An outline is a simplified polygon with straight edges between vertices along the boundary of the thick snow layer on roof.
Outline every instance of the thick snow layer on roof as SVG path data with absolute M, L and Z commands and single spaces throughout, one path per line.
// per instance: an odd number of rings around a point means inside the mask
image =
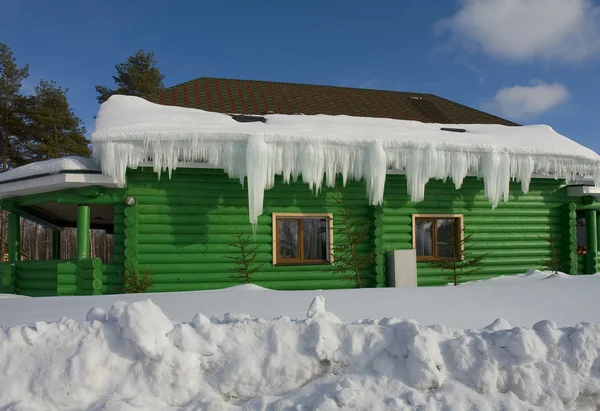
M 272 188 L 276 174 L 282 174 L 285 182 L 298 175 L 318 192 L 325 176 L 326 184 L 332 186 L 338 173 L 342 175 L 344 182 L 350 179 L 365 179 L 370 203 L 376 205 L 382 203 L 386 170 L 397 170 L 406 173 L 409 193 L 413 201 L 423 201 L 425 185 L 430 179 L 452 179 L 458 189 L 467 173 L 474 173 L 484 179 L 485 191 L 493 207 L 508 196 L 508 187 L 511 179 L 522 183 L 522 190 L 527 193 L 533 173 L 570 180 L 576 177 L 590 177 L 600 183 L 600 155 L 561 135 L 548 126 L 455 125 L 435 124 L 389 119 L 340 116 L 266 115 L 267 122 L 241 123 L 224 114 L 178 107 L 158 105 L 137 97 L 113 96 L 101 106 L 92 138 L 94 157 L 100 161 L 103 172 L 116 178 L 119 184 L 125 184 L 126 168 L 135 168 L 147 161 L 152 161 L 155 171 L 172 170 L 191 162 L 204 162 L 225 170 L 231 178 L 248 179 L 250 219 L 253 224 L 262 212 L 264 190 Z M 442 131 L 442 127 L 465 129 L 464 133 Z
M 100 166 L 94 159 L 74 156 L 52 159 L 28 164 L 5 172 L 0 174 L 0 183 L 19 179 L 42 175 L 55 174 L 63 172 L 75 171 L 100 172 L 101 170 Z

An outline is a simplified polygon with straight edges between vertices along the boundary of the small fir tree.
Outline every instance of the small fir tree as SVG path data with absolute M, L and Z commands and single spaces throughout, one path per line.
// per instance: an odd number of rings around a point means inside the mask
M 447 246 L 450 251 L 450 256 L 443 258 L 439 258 L 428 262 L 428 265 L 432 268 L 449 273 L 445 280 L 452 281 L 453 285 L 457 286 L 461 278 L 470 276 L 483 269 L 480 264 L 489 253 L 487 253 L 467 258 L 472 247 L 470 243 L 473 234 L 465 234 L 466 225 L 461 228 L 456 228 L 457 232 L 449 232 L 446 237 L 442 240 Z
M 362 271 L 373 263 L 374 259 L 374 252 L 371 250 L 366 253 L 359 252 L 358 248 L 362 244 L 368 243 L 371 239 L 372 229 L 370 225 L 355 216 L 355 208 L 347 208 L 344 204 L 343 196 L 339 190 L 338 189 L 332 198 L 334 203 L 337 207 L 337 216 L 338 216 L 333 227 L 334 234 L 338 240 L 334 242 L 332 247 L 334 260 L 333 269 L 333 273 L 349 283 L 353 283 L 359 288 L 363 287 L 360 275 Z
M 264 266 L 267 262 L 260 263 L 256 263 L 257 251 L 259 244 L 251 245 L 251 236 L 242 234 L 236 225 L 235 241 L 229 244 L 229 246 L 235 248 L 237 252 L 236 255 L 226 257 L 233 261 L 234 267 L 228 270 L 233 273 L 229 278 L 233 279 L 240 283 L 245 283 L 250 284 L 252 281 L 252 276 Z
M 151 266 L 142 273 L 138 273 L 136 269 L 132 266 L 126 270 L 122 276 L 123 282 L 123 293 L 145 293 L 153 284 Z
M 551 252 L 550 257 L 541 261 L 541 269 L 552 271 L 553 273 L 557 273 L 560 269 L 559 254 L 559 249 L 555 244 L 560 241 L 562 237 L 562 235 L 554 233 L 551 227 L 551 222 L 549 217 L 548 220 L 548 225 L 550 229 L 548 236 L 542 238 L 549 243 L 549 247 Z
M 127 58 L 126 62 L 115 65 L 117 75 L 112 77 L 117 87 L 113 89 L 103 86 L 95 86 L 98 95 L 96 100 L 100 103 L 104 103 L 111 96 L 117 94 L 136 96 L 142 97 L 154 94 L 164 89 L 163 80 L 166 77 L 160 71 L 157 65 L 157 61 L 153 52 L 146 52 L 143 50 L 138 50 L 134 55 Z

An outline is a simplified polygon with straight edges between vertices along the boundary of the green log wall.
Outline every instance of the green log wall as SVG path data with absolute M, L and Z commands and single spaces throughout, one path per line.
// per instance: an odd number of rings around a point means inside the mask
M 14 263 L 2 262 L 0 265 L 0 292 L 14 294 L 16 291 L 16 268 Z
M 56 273 L 57 277 L 57 295 L 65 296 L 70 295 L 98 295 L 103 294 L 103 285 L 102 281 L 104 268 L 104 264 L 100 258 L 82 258 L 84 259 L 63 260 L 58 264 Z
M 160 181 L 153 171 L 131 170 L 127 174 L 128 183 L 127 194 L 136 198 L 136 205 L 125 208 L 124 264 L 128 268 L 133 264 L 140 271 L 151 269 L 154 284 L 151 291 L 174 291 L 222 288 L 238 284 L 228 276 L 233 265 L 228 257 L 236 254 L 229 244 L 234 242 L 236 226 L 242 233 L 253 234 L 252 227 L 249 223 L 247 190 L 236 180 L 229 179 L 221 170 L 199 169 L 177 169 L 170 180 L 165 174 Z M 271 212 L 305 213 L 333 213 L 335 227 L 337 210 L 332 201 L 333 189 L 324 189 L 317 197 L 306 184 L 282 184 L 279 180 L 275 187 L 265 192 L 264 211 L 256 228 L 255 241 L 260 244 L 256 262 L 267 262 L 253 278 L 255 284 L 274 289 L 318 289 L 348 288 L 355 286 L 332 275 L 332 265 L 272 266 L 272 235 Z M 356 207 L 355 215 L 372 223 L 375 209 L 367 204 L 364 183 L 351 183 L 341 189 L 345 207 Z M 374 266 L 361 274 L 364 286 L 376 286 L 376 270 Z M 374 241 L 370 238 L 369 243 L 362 244 L 360 248 L 364 253 L 374 248 Z M 117 239 L 115 239 L 115 256 L 117 248 Z M 115 233 L 120 232 L 115 225 Z
M 466 178 L 461 190 L 456 190 L 451 182 L 431 181 L 426 185 L 425 200 L 419 203 L 411 202 L 407 196 L 406 179 L 401 175 L 387 175 L 383 215 L 385 229 L 384 242 L 387 249 L 412 249 L 412 214 L 463 214 L 466 227 L 465 235 L 472 234 L 472 250 L 465 256 L 489 253 L 483 264 L 484 268 L 469 279 L 483 279 L 503 275 L 521 273 L 531 268 L 540 268 L 542 260 L 550 258 L 551 248 L 546 240 L 552 228 L 555 235 L 560 235 L 563 231 L 562 221 L 568 220 L 565 204 L 567 200 L 565 189 L 561 189 L 561 181 L 546 179 L 533 180 L 528 194 L 521 193 L 520 184 L 511 184 L 509 203 L 502 203 L 493 211 L 483 192 L 483 182 L 473 178 Z M 444 285 L 449 281 L 445 279 L 447 274 L 431 268 L 425 263 L 418 263 L 418 286 Z M 560 254 L 560 264 L 567 263 L 564 252 Z
M 16 293 L 28 296 L 57 296 L 57 266 L 66 260 L 39 260 L 37 261 L 18 261 L 15 263 L 16 271 Z

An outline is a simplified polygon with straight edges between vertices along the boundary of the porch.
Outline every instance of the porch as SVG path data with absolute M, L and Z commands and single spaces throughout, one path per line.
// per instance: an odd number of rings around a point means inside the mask
M 32 296 L 85 295 L 115 293 L 121 291 L 121 284 L 123 240 L 122 218 L 115 217 L 122 214 L 124 197 L 122 189 L 118 189 L 112 178 L 101 175 L 89 159 L 70 158 L 68 162 L 52 160 L 32 172 L 15 173 L 18 169 L 3 173 L 0 180 L 0 208 L 6 216 L 6 226 L 7 250 L 6 261 L 0 263 L 0 292 Z M 25 220 L 35 224 L 36 236 L 39 224 L 43 228 L 42 233 L 48 233 L 50 250 L 44 259 L 24 260 L 22 242 L 24 235 Z M 96 257 L 91 249 L 90 234 L 93 229 L 102 230 L 113 235 L 115 231 L 115 222 L 118 228 L 118 241 L 111 254 L 113 259 Z M 61 250 L 61 237 L 68 232 L 67 227 L 75 230 L 74 246 L 69 246 L 67 250 Z M 63 245 L 71 243 L 64 238 Z

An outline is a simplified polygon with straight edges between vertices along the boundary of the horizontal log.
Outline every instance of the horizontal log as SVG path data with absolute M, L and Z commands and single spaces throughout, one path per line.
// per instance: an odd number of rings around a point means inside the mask
M 139 188 L 133 187 L 128 190 L 129 195 L 135 196 L 139 203 L 146 204 L 163 204 L 164 201 L 170 201 L 180 204 L 203 204 L 219 198 L 230 199 L 239 199 L 244 200 L 247 205 L 248 197 L 248 192 L 244 190 L 232 188 L 225 189 L 217 184 L 204 186 L 200 190 L 197 186 L 194 190 L 184 190 L 178 189 L 168 186 L 161 188 L 154 187 L 150 188 Z M 310 190 L 304 185 L 293 190 L 273 189 L 265 191 L 265 201 L 286 202 L 292 198 L 294 199 L 308 201 L 327 201 L 335 204 L 334 200 L 336 197 L 336 193 L 320 191 L 319 195 Z M 364 204 L 368 203 L 364 187 L 357 190 L 340 189 L 343 201 L 347 204 L 353 203 L 360 204 Z
M 51 290 L 41 289 L 18 289 L 16 294 L 23 295 L 33 297 L 46 297 L 55 296 L 57 295 L 56 290 L 56 289 Z
M 550 257 L 552 255 L 552 251 L 548 245 L 544 248 L 533 248 L 527 247 L 523 249 L 495 249 L 492 251 L 490 251 L 490 257 L 499 258 L 510 258 L 514 257 L 519 258 L 519 257 L 524 258 Z M 467 256 L 474 255 L 478 255 L 482 253 L 481 251 L 471 251 L 466 253 Z M 561 250 L 556 250 L 557 255 L 561 255 Z
M 512 225 L 510 224 L 521 225 L 547 225 L 549 224 L 558 226 L 562 224 L 563 219 L 562 215 L 551 216 L 549 221 L 547 217 L 524 217 L 516 215 L 509 217 L 502 217 L 503 224 Z M 465 215 L 465 223 L 471 226 L 475 225 L 479 226 L 496 225 L 497 223 L 496 219 L 485 217 Z
M 46 289 L 52 290 L 56 290 L 57 283 L 56 278 L 52 280 L 22 280 L 17 282 L 17 289 L 37 289 L 42 290 Z
M 329 280 L 294 281 L 261 281 L 253 282 L 253 284 L 266 288 L 277 290 L 304 290 L 327 289 L 347 289 L 356 288 L 356 284 L 345 281 L 341 279 L 333 279 Z M 363 279 L 362 282 L 364 287 L 372 287 L 375 285 L 373 280 L 368 279 Z
M 412 241 L 406 241 L 400 242 L 392 241 L 388 240 L 387 236 L 388 235 L 384 236 L 384 248 L 386 251 L 399 250 L 403 250 L 412 249 L 413 247 Z M 390 238 L 393 239 L 393 237 Z
M 138 244 L 150 244 L 181 245 L 204 244 L 208 243 L 213 244 L 229 244 L 238 242 L 233 234 L 149 234 L 139 235 Z M 271 235 L 263 234 L 256 234 L 251 240 L 251 244 L 271 243 L 272 239 Z
M 505 222 L 501 220 L 496 222 L 497 225 L 478 226 L 480 225 L 468 225 L 465 233 L 501 233 L 514 232 L 532 234 L 536 234 L 542 236 L 547 237 L 549 232 L 560 233 L 563 228 L 559 225 L 532 225 L 534 226 L 519 225 L 512 223 Z
M 16 277 L 18 281 L 39 281 L 37 280 L 47 281 L 45 280 L 51 281 L 56 280 L 57 275 L 56 271 L 17 271 Z
M 122 285 L 117 285 L 109 284 L 107 285 L 103 285 L 100 290 L 101 294 L 120 294 L 124 293 L 124 290 Z
M 140 216 L 146 214 L 192 215 L 196 216 L 209 215 L 229 215 L 248 216 L 248 209 L 232 206 L 182 206 L 160 205 L 144 205 L 140 204 L 138 208 Z M 269 214 L 273 212 L 306 213 L 327 213 L 331 212 L 332 208 L 312 204 L 301 207 L 293 206 L 280 207 L 282 206 L 272 207 L 265 205 L 263 211 L 263 215 Z M 354 211 L 354 216 L 369 216 L 373 213 L 370 208 L 359 208 Z
M 159 274 L 153 274 L 151 278 L 154 284 L 185 283 L 202 283 L 225 282 L 229 281 L 240 282 L 232 277 L 236 273 L 227 272 L 226 270 L 218 273 L 207 273 L 197 274 L 185 273 L 177 274 L 173 273 Z M 254 283 L 264 281 L 300 281 L 341 279 L 341 275 L 334 275 L 331 269 L 327 271 L 313 271 L 295 272 L 283 271 L 261 272 L 253 274 L 250 280 Z M 373 273 L 368 270 L 364 270 L 360 272 L 362 278 L 369 278 Z
M 531 240 L 529 239 L 522 239 L 524 240 L 515 239 L 508 242 L 504 239 L 501 239 L 497 241 L 473 241 L 469 246 L 473 252 L 482 250 L 493 251 L 498 250 L 521 249 L 549 249 L 550 245 L 547 241 L 538 239 Z M 561 246 L 560 240 L 554 243 L 555 248 Z
M 415 214 L 463 214 L 467 216 L 504 217 L 542 217 L 562 216 L 562 212 L 559 208 L 553 209 L 501 209 L 483 208 L 477 209 L 455 208 L 453 207 L 445 209 L 427 205 L 422 207 L 416 208 L 410 207 L 395 209 L 385 206 L 383 210 L 385 216 L 405 216 Z
M 253 227 L 249 224 L 245 224 L 240 226 L 233 224 L 212 225 L 206 224 L 182 224 L 178 225 L 162 224 L 140 224 L 138 230 L 139 234 L 196 234 L 223 234 L 234 235 L 238 232 L 247 235 L 253 235 Z M 256 228 L 256 234 L 270 234 L 273 228 L 269 225 L 258 225 Z
M 117 274 L 122 271 L 123 271 L 124 266 L 123 268 L 120 264 L 105 264 L 101 269 L 102 273 L 106 275 L 109 274 Z
M 500 275 L 521 274 L 530 269 L 540 269 L 541 263 L 536 266 L 526 265 L 515 265 L 507 267 L 494 267 L 482 265 L 483 269 L 477 272 L 478 275 Z M 431 276 L 435 277 L 440 276 L 445 276 L 449 275 L 449 271 L 443 271 L 431 268 L 424 263 L 417 263 L 417 273 L 418 277 L 427 277 Z
M 139 244 L 137 250 L 138 250 L 139 258 L 144 255 L 148 256 L 162 254 L 171 254 L 169 255 L 181 254 L 185 255 L 190 254 L 231 254 L 233 248 L 227 244 L 191 244 L 187 245 L 157 244 Z M 270 242 L 267 244 L 260 244 L 255 252 L 262 253 L 271 253 L 272 247 Z
M 228 253 L 192 254 L 149 254 L 143 253 L 138 255 L 138 260 L 140 264 L 150 265 L 151 264 L 208 264 L 213 263 L 230 264 L 232 260 L 227 257 L 232 256 L 231 251 Z M 272 255 L 269 248 L 267 251 L 258 253 L 255 261 L 258 263 L 266 261 L 269 262 L 272 260 Z
M 234 263 L 229 263 L 199 264 L 179 264 L 175 263 L 169 264 L 153 264 L 147 268 L 154 274 L 165 273 L 212 273 L 216 272 L 218 273 L 227 272 L 227 270 L 234 267 Z M 261 272 L 266 272 L 264 273 L 275 271 L 289 273 L 286 275 L 294 275 L 290 273 L 313 271 L 323 271 L 327 272 L 332 270 L 333 266 L 330 264 L 322 264 L 290 265 L 279 265 L 273 266 L 269 264 L 261 267 Z
M 153 284 L 151 288 L 147 292 L 168 292 L 185 291 L 208 290 L 221 289 L 231 287 L 239 284 L 235 282 L 231 281 L 226 282 L 204 283 L 182 283 L 160 284 Z
M 400 224 L 388 224 L 388 222 L 384 220 L 385 223 L 383 227 L 385 235 L 388 236 L 394 236 L 397 234 L 409 235 L 412 236 L 412 233 L 413 229 L 412 225 Z
M 227 225 L 250 226 L 249 218 L 247 213 L 241 213 L 237 215 L 232 214 L 188 215 L 154 214 L 143 214 L 137 217 L 140 225 L 141 226 L 147 224 L 164 224 L 179 225 L 196 224 L 219 225 Z M 265 225 L 270 226 L 272 222 L 271 214 L 267 214 L 258 217 L 258 225 L 260 226 Z
M 63 262 L 66 260 L 27 260 L 23 261 L 18 261 L 14 263 L 18 270 L 26 270 L 30 271 L 45 270 L 50 270 L 55 269 L 58 264 Z
M 501 233 L 478 232 L 473 234 L 470 241 L 473 243 L 489 241 L 511 241 L 515 240 L 517 241 L 538 240 L 547 238 L 547 234 L 542 231 L 533 233 L 529 232 L 513 232 L 512 230 L 508 233 L 505 229 L 505 232 Z

